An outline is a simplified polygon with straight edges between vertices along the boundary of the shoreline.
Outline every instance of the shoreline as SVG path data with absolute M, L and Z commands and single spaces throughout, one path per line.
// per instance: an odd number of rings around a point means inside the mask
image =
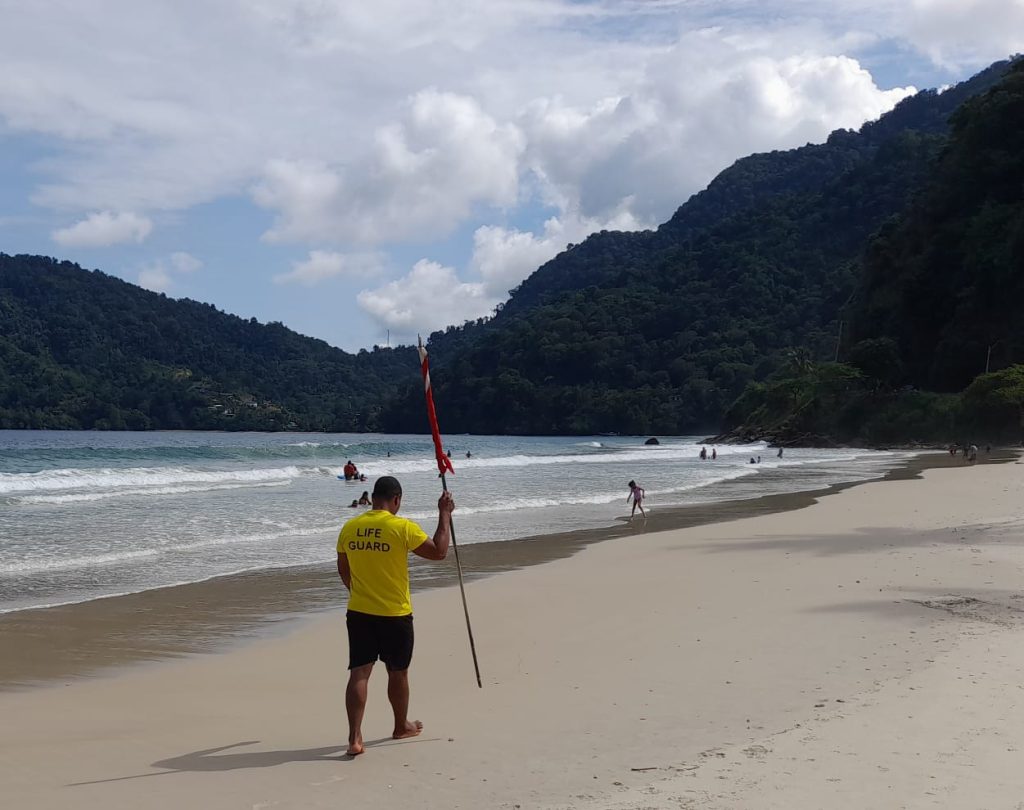
M 262 637 L 291 631 L 306 618 L 342 607 L 346 598 L 331 561 L 319 566 L 265 569 L 82 602 L 0 614 L 0 691 L 37 688 L 77 678 L 103 676 L 133 666 L 184 656 L 222 652 Z M 919 476 L 926 468 L 963 466 L 947 454 L 922 453 L 898 464 L 879 479 L 841 483 L 809 490 L 659 509 L 646 520 L 620 521 L 610 526 L 459 546 L 467 582 L 576 555 L 588 545 L 627 536 L 739 520 L 749 517 L 802 509 L 836 492 L 880 480 L 899 480 Z M 453 560 L 439 567 L 413 561 L 410 567 L 414 593 L 456 584 Z M 987 460 L 990 464 L 1013 457 L 1000 454 Z
M 950 465 L 844 488 L 804 508 L 670 530 L 631 533 L 585 546 L 578 554 L 467 584 L 485 688 L 475 685 L 457 588 L 435 588 L 415 595 L 417 648 L 413 669 L 413 715 L 427 724 L 422 737 L 394 742 L 382 674 L 371 679 L 364 756 L 345 758 L 343 611 L 339 609 L 216 655 L 193 655 L 62 686 L 0 694 L 0 759 L 6 772 L 5 796 L 12 806 L 104 810 L 111 807 L 296 808 L 326 810 L 343 801 L 391 810 L 420 806 L 538 810 L 637 810 L 653 808 L 811 808 L 1015 806 L 1024 786 L 1014 766 L 1024 715 L 1017 679 L 1024 662 L 1021 572 L 1024 568 L 1024 461 L 1011 464 Z

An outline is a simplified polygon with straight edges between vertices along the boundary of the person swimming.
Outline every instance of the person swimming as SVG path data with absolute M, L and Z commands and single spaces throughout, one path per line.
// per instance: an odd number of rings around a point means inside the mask
M 358 505 L 363 506 L 367 506 L 371 504 L 371 502 L 368 491 L 364 491 L 358 501 Z

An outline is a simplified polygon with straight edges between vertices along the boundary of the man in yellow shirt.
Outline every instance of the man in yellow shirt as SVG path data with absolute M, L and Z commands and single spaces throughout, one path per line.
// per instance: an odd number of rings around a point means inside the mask
M 423 723 L 408 720 L 409 691 L 408 672 L 414 645 L 413 621 L 408 571 L 408 551 L 428 560 L 444 560 L 451 538 L 450 517 L 455 505 L 451 495 L 446 491 L 438 501 L 438 524 L 432 539 L 414 522 L 397 516 L 402 501 L 402 487 L 395 477 L 385 476 L 376 481 L 372 495 L 372 509 L 345 523 L 339 535 L 337 547 L 338 572 L 350 595 L 346 620 L 349 642 L 349 680 L 346 691 L 346 708 L 349 722 L 348 755 L 355 756 L 364 752 L 361 724 L 367 700 L 368 680 L 377 659 L 383 660 L 388 672 L 388 696 L 394 712 L 394 739 L 419 735 Z

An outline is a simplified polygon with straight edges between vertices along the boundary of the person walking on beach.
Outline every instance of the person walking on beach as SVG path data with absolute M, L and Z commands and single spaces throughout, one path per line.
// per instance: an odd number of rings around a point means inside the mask
M 630 495 L 627 499 L 627 504 L 631 498 L 633 504 L 630 519 L 632 520 L 638 507 L 646 520 L 646 514 L 642 504 L 645 496 L 645 490 L 641 487 L 632 479 L 628 485 L 630 489 Z
M 347 755 L 354 756 L 364 753 L 361 725 L 366 705 L 369 679 L 377 658 L 384 662 L 388 675 L 388 697 L 394 713 L 393 739 L 401 739 L 421 734 L 423 723 L 408 720 L 409 692 L 408 670 L 411 662 L 414 642 L 413 621 L 408 571 L 408 555 L 410 551 L 425 559 L 438 561 L 445 559 L 451 539 L 451 514 L 456 506 L 448 491 L 439 498 L 437 527 L 431 539 L 415 522 L 396 516 L 402 504 L 402 488 L 397 478 L 385 476 L 378 479 L 373 488 L 371 509 L 345 523 L 340 532 L 337 545 L 337 564 L 339 576 L 350 594 L 346 619 L 349 647 L 349 678 L 345 698 L 349 727 Z

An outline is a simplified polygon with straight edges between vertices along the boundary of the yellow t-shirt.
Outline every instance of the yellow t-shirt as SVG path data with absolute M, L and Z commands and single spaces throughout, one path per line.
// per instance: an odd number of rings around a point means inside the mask
M 348 608 L 354 611 L 381 616 L 404 616 L 412 613 L 407 554 L 427 540 L 427 535 L 415 522 L 393 515 L 385 510 L 371 510 L 346 522 L 338 537 L 337 552 L 347 556 L 351 573 L 351 587 Z

